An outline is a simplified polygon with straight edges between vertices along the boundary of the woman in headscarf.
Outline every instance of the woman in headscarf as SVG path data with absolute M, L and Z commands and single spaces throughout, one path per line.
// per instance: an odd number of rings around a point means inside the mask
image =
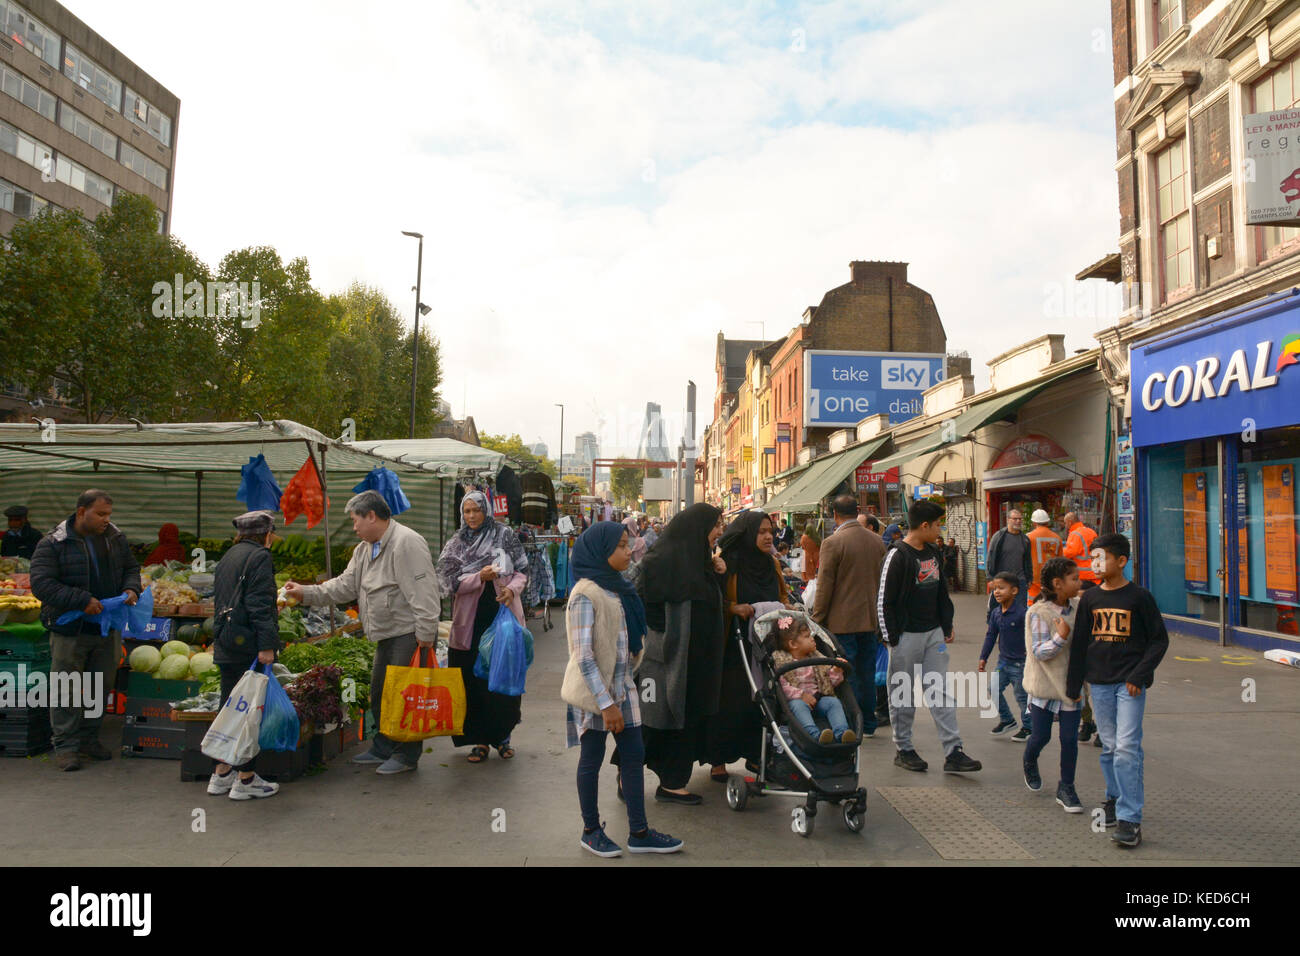
M 701 797 L 686 790 L 695 762 L 703 757 L 705 720 L 719 710 L 726 636 L 723 617 L 721 576 L 727 567 L 712 552 L 724 529 L 720 509 L 704 502 L 690 506 L 671 520 L 641 564 L 638 589 L 645 604 L 648 629 L 645 658 L 636 678 L 639 687 L 652 680 L 656 693 L 642 707 L 646 764 L 660 779 L 655 800 L 693 805 L 701 802 Z
M 528 561 L 517 534 L 493 518 L 484 493 L 475 491 L 467 493 L 462 500 L 462 525 L 442 550 L 436 569 L 443 592 L 454 594 L 448 664 L 461 669 L 468 700 L 463 735 L 451 737 L 455 747 L 471 745 L 469 763 L 485 762 L 493 746 L 504 760 L 516 755 L 510 744 L 510 734 L 521 718 L 521 698 L 490 692 L 487 680 L 473 674 L 482 635 L 489 629 L 502 605 L 508 606 L 521 625 L 524 621 L 521 596 L 526 580 Z M 498 552 L 504 552 L 510 567 L 498 561 Z
M 181 562 L 184 558 L 184 553 L 179 540 L 179 530 L 177 525 L 173 523 L 165 523 L 160 527 L 158 535 L 158 544 L 150 553 L 143 564 L 148 565 L 161 564 L 172 560 Z
M 805 525 L 800 540 L 800 547 L 803 554 L 803 561 L 802 580 L 806 583 L 816 580 L 819 566 L 819 556 L 821 539 L 816 530 L 816 523 L 814 519 L 809 519 Z
M 706 722 L 704 759 L 712 765 L 712 780 L 725 783 L 727 777 L 726 764 L 741 758 L 756 762 L 760 751 L 761 715 L 753 701 L 744 661 L 733 635 L 738 626 L 744 634 L 759 602 L 777 602 L 790 607 L 790 594 L 773 549 L 774 534 L 770 518 L 761 511 L 746 511 L 730 523 L 720 540 L 721 556 L 726 566 L 723 601 L 726 624 L 726 637 L 719 710 Z
M 646 551 L 646 542 L 641 535 L 641 529 L 640 520 L 634 516 L 629 516 L 622 522 L 628 535 L 631 558 L 634 565 L 641 561 Z

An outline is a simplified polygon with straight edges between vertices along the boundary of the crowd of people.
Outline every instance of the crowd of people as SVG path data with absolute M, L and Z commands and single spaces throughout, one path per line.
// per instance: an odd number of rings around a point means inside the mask
M 881 724 L 891 725 L 897 767 L 921 773 L 929 766 L 913 747 L 913 673 L 947 675 L 955 616 L 943 538 L 944 508 L 931 501 L 914 502 L 905 520 L 884 529 L 847 494 L 833 501 L 833 528 L 823 539 L 804 528 L 802 572 L 788 574 L 782 558 L 796 539 L 790 524 L 759 511 L 744 511 L 727 524 L 720 509 L 705 503 L 689 506 L 660 529 L 643 518 L 594 522 L 578 536 L 572 559 L 573 585 L 566 612 L 569 659 L 562 685 L 568 744 L 581 749 L 576 777 L 584 848 L 605 858 L 622 853 L 599 819 L 597 782 L 611 733 L 618 795 L 627 804 L 629 852 L 676 853 L 684 841 L 651 829 L 645 813 L 644 769 L 656 775 L 655 801 L 694 806 L 703 800 L 688 788 L 695 765 L 708 766 L 710 779 L 725 784 L 731 762 L 757 771 L 762 725 L 739 642 L 762 605 L 798 608 L 800 585 L 810 619 L 834 637 L 839 663 L 793 670 L 786 692 L 802 725 L 843 743 L 858 741 L 835 708 L 833 688 L 846 678 L 864 719 L 861 736 L 872 739 Z M 1057 800 L 1068 813 L 1083 810 L 1073 784 L 1086 683 L 1102 750 L 1105 819 L 1121 846 L 1139 845 L 1142 808 L 1142 720 L 1146 694 L 1169 640 L 1150 593 L 1125 579 L 1129 543 L 1123 535 L 1097 535 L 1070 515 L 1068 538 L 1020 533 L 1018 512 L 988 546 L 992 595 L 980 671 L 999 647 L 999 735 L 1021 723 L 1013 739 L 1025 741 L 1024 780 L 1031 790 L 1042 789 L 1038 760 L 1057 723 L 1062 758 Z M 449 663 L 463 672 L 467 701 L 463 732 L 452 739 L 472 763 L 515 757 L 510 735 L 521 719 L 521 698 L 494 692 L 473 672 L 481 640 L 502 607 L 524 623 L 520 597 L 529 560 L 514 531 L 497 520 L 480 492 L 464 496 L 460 524 L 435 562 L 423 537 L 395 520 L 381 494 L 366 490 L 345 505 L 359 542 L 343 572 L 319 585 L 286 584 L 286 596 L 307 605 L 356 603 L 366 634 L 376 645 L 370 696 L 378 725 L 387 670 L 435 647 L 443 595 L 452 599 Z M 112 517 L 112 498 L 92 489 L 79 497 L 75 512 L 39 541 L 32 558 L 31 585 L 52 636 L 53 668 L 101 673 L 109 683 L 120 653 L 121 636 L 85 622 L 57 625 L 65 610 L 96 613 L 102 600 L 122 594 L 132 604 L 140 595 L 140 569 Z M 221 670 L 223 705 L 238 676 L 257 660 L 270 663 L 279 649 L 271 542 L 275 516 L 259 510 L 233 519 L 237 543 L 217 567 L 214 659 Z M 64 771 L 110 756 L 98 739 L 99 721 L 68 707 L 53 713 L 56 765 Z M 965 753 L 951 691 L 928 707 L 943 746 L 945 773 L 977 773 L 983 766 Z M 416 770 L 423 746 L 379 735 L 353 761 L 386 776 Z M 240 800 L 271 796 L 279 789 L 245 767 L 216 766 L 208 791 Z M 781 633 L 781 653 L 798 660 L 811 654 L 798 620 Z M 881 644 L 888 648 L 887 704 L 875 681 Z M 1002 696 L 1013 688 L 1019 715 L 1013 715 Z

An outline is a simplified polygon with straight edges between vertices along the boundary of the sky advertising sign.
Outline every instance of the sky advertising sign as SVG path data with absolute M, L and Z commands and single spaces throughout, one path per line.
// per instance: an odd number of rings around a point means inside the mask
M 1300 293 L 1294 290 L 1246 306 L 1183 332 L 1130 350 L 1130 399 L 1133 444 L 1139 447 L 1295 424 L 1300 399 Z
M 923 413 L 922 392 L 944 379 L 945 355 L 935 353 L 861 352 L 809 350 L 804 351 L 805 427 L 852 427 L 864 418 L 885 413 L 891 425 L 901 423 Z

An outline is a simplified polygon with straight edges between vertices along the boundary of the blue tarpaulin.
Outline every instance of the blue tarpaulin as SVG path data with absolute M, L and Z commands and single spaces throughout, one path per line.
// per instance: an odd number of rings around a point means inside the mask
M 245 503 L 249 511 L 264 510 L 277 513 L 280 509 L 280 501 L 283 493 L 277 483 L 263 454 L 259 454 L 241 468 L 241 483 L 236 495 L 237 499 Z
M 358 494 L 367 490 L 374 490 L 382 496 L 394 516 L 410 509 L 411 505 L 401 487 L 399 478 L 393 471 L 381 466 L 375 468 L 351 490 Z

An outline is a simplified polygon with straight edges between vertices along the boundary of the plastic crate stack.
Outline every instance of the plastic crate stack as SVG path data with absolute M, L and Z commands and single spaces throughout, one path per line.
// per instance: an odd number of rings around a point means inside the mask
M 52 732 L 48 706 L 31 706 L 26 700 L 26 690 L 32 687 L 30 675 L 37 672 L 45 674 L 44 682 L 47 687 L 51 668 L 51 655 L 49 635 L 40 624 L 0 625 L 0 709 L 0 757 L 25 757 L 42 753 L 52 748 Z

